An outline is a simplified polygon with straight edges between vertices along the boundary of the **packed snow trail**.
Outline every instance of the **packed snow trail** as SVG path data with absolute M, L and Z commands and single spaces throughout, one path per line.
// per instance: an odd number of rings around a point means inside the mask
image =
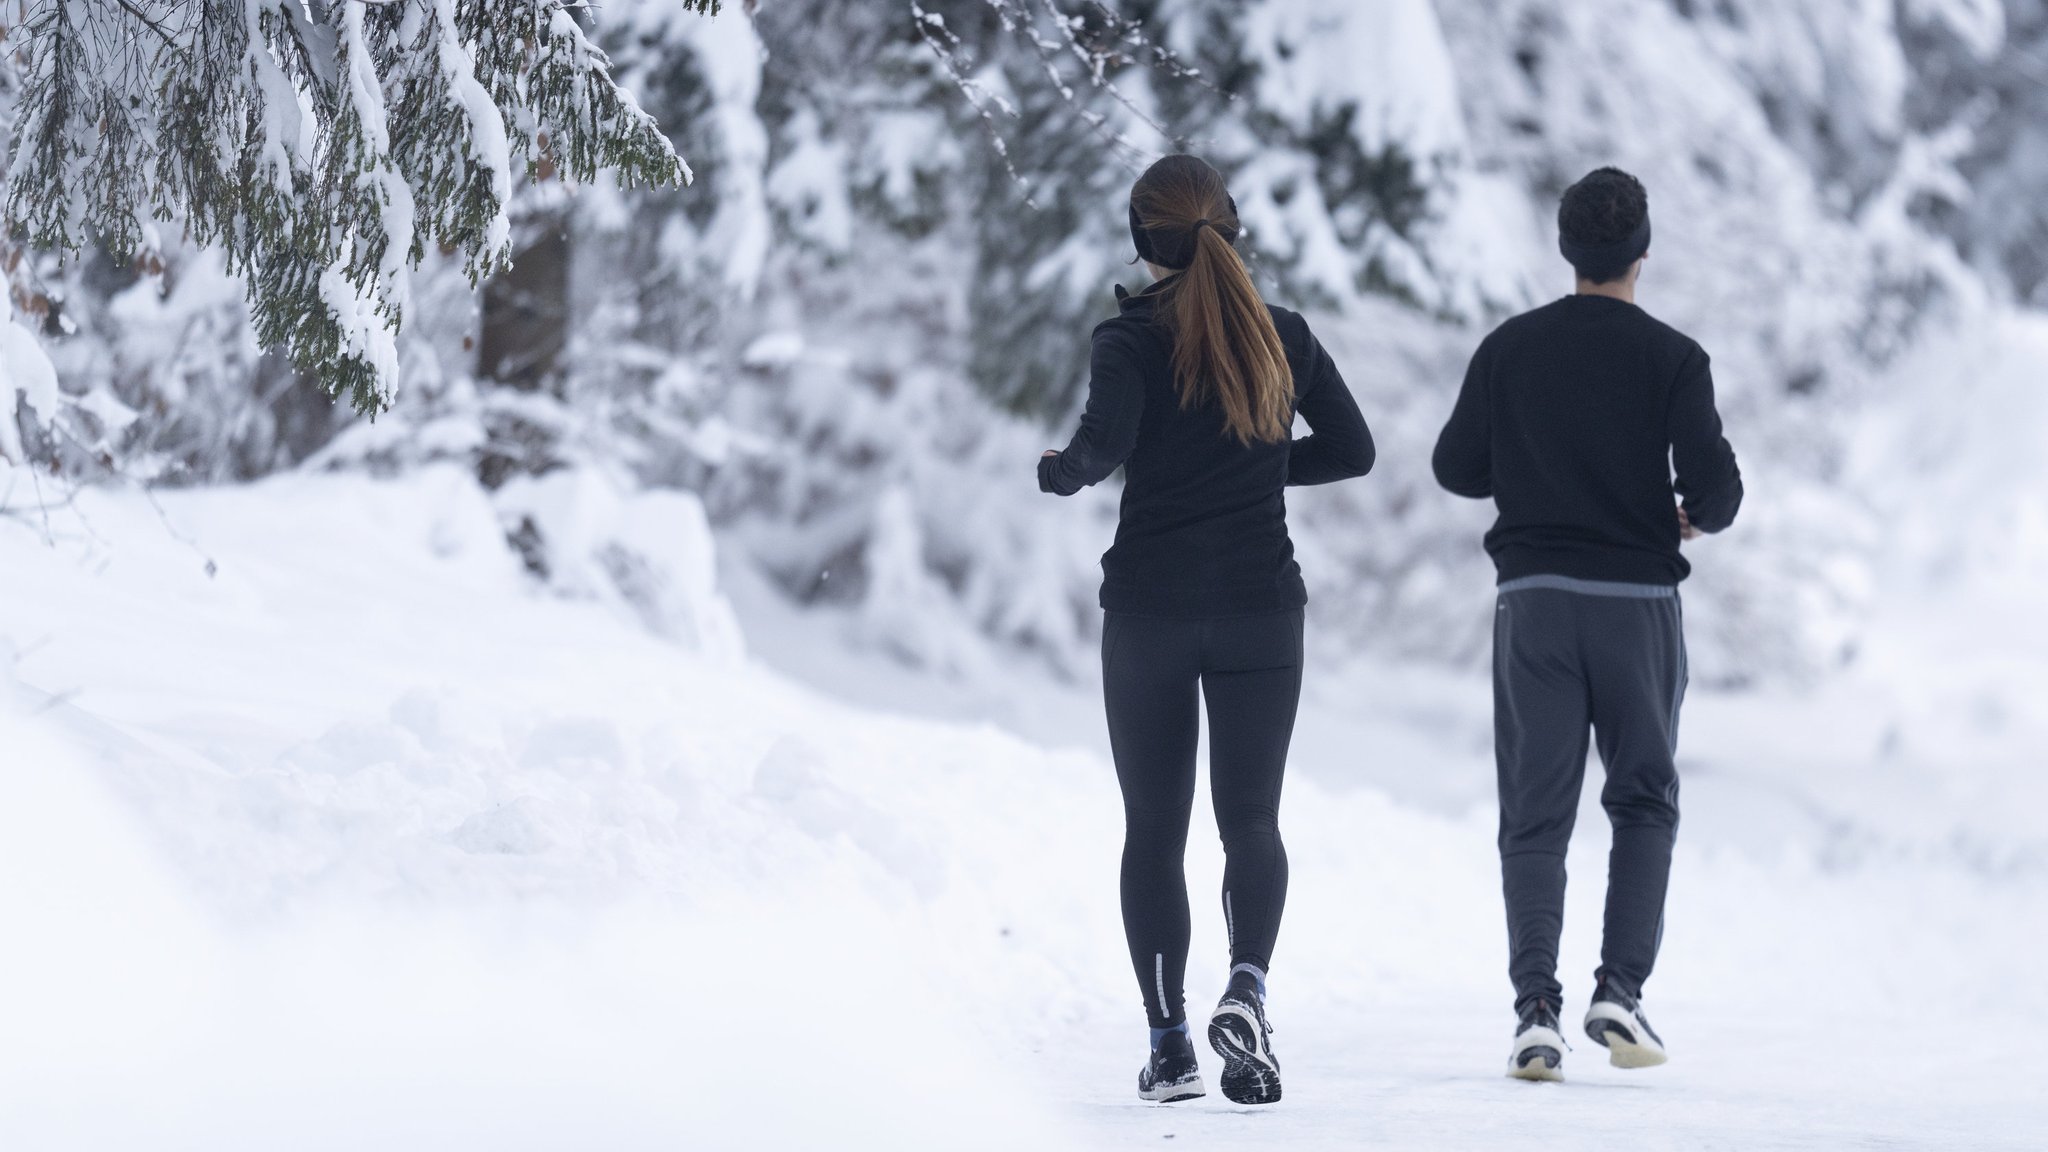
M 1269 1110 L 1134 1100 L 1144 1033 L 1116 916 L 1119 804 L 1093 730 L 1046 748 L 988 724 L 885 714 L 836 702 L 737 652 L 705 581 L 701 517 L 591 480 L 491 501 L 460 471 L 442 468 L 395 480 L 309 475 L 160 497 L 170 530 L 142 497 L 87 491 L 70 507 L 0 519 L 0 878 L 0 1145 L 9 1148 L 1089 1148 L 1525 1148 L 1533 1131 L 1550 1147 L 2041 1147 L 2047 990 L 2037 976 L 2048 902 L 2038 824 L 2010 814 L 2039 788 L 2038 772 L 1930 777 L 1943 728 L 1910 726 L 1902 754 L 1863 768 L 1887 730 L 1856 691 L 1787 702 L 1702 696 L 1686 720 L 1694 753 L 1664 956 L 1646 1003 L 1675 1055 L 1667 1069 L 1622 1074 L 1581 1042 L 1557 1087 L 1501 1076 L 1510 1031 L 1479 681 L 1355 667 L 1313 691 L 1282 816 L 1294 873 L 1271 999 L 1288 1096 Z M 1605 834 L 1596 806 L 1581 815 L 1563 967 L 1574 1024 L 1594 965 Z M 1218 852 L 1201 801 L 1189 864 L 1196 909 L 1190 1004 L 1212 1001 L 1224 977 Z M 504 538 L 511 515 L 545 524 L 552 592 L 526 574 Z M 2043 720 L 2021 715 L 1972 757 L 2019 756 Z

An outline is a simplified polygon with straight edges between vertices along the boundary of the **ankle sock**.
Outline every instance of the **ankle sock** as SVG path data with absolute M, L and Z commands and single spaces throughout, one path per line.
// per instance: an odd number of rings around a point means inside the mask
M 1234 988 L 1244 988 L 1248 985 L 1257 995 L 1262 1002 L 1266 996 L 1265 971 L 1256 965 L 1248 963 L 1242 963 L 1233 967 L 1230 974 L 1230 986 Z
M 1152 1049 L 1156 1051 L 1164 1037 L 1170 1032 L 1179 1032 L 1185 1036 L 1189 1035 L 1189 1025 L 1185 1020 L 1179 1024 L 1169 1028 L 1150 1028 Z

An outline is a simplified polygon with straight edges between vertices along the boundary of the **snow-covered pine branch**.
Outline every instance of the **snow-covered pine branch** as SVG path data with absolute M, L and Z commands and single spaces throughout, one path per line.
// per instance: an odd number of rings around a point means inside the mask
M 611 79 L 611 63 L 586 35 L 569 0 L 0 0 L 0 34 L 18 55 L 21 87 L 0 209 L 0 224 L 35 247 L 70 255 L 96 244 L 125 259 L 155 257 L 159 222 L 182 228 L 197 243 L 217 246 L 244 281 L 258 339 L 286 350 L 303 371 L 365 413 L 388 408 L 397 384 L 396 334 L 404 320 L 410 276 L 430 244 L 460 255 L 473 282 L 505 264 L 509 256 L 508 208 L 515 172 L 587 182 L 606 169 L 625 185 L 686 184 L 692 175 L 655 122 Z M 685 10 L 714 15 L 720 0 L 676 0 Z

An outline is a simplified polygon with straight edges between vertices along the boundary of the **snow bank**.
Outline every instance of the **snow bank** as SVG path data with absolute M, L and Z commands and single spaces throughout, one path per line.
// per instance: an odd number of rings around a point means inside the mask
M 845 759 L 813 751 L 791 728 L 836 748 L 835 711 L 731 665 L 736 655 L 665 640 L 597 604 L 563 598 L 524 574 L 499 535 L 497 510 L 452 469 L 393 484 L 301 478 L 167 502 L 175 537 L 137 500 L 92 493 L 54 519 L 55 547 L 8 520 L 1 636 L 28 641 L 1 659 L 0 918 L 17 942 L 0 963 L 7 987 L 8 1042 L 0 1046 L 0 1143 L 55 1150 L 160 1143 L 226 1148 L 496 1147 L 769 1148 L 945 1146 L 964 1127 L 987 1125 L 977 1147 L 1046 1147 L 1063 1126 L 1026 1102 L 989 1101 L 974 1067 L 955 1058 L 975 1043 L 950 1000 L 895 995 L 933 963 L 916 899 L 875 899 L 904 868 L 937 884 L 940 864 L 832 778 Z M 565 548 L 646 516 L 687 552 L 709 544 L 701 523 L 661 500 L 607 501 L 589 480 L 566 477 L 544 517 Z
M 60 1150 L 122 1147 L 624 1149 L 768 1149 L 941 1147 L 983 1124 L 976 1147 L 1027 1149 L 1059 1144 L 1058 1130 L 1023 1103 L 987 1102 L 974 1069 L 949 1058 L 970 1043 L 936 1003 L 909 997 L 883 1007 L 858 992 L 895 987 L 909 958 L 869 919 L 825 905 L 684 915 L 670 903 L 623 901 L 596 910 L 557 905 L 307 902 L 255 924 L 230 925 L 164 859 L 83 758 L 13 706 L 0 722 L 11 765 L 0 781 L 0 912 L 13 942 L 4 963 L 9 1041 L 0 1047 L 0 1133 L 9 1147 Z M 820 940 L 831 940 L 831 982 L 815 978 Z
M 714 660 L 731 661 L 741 656 L 743 646 L 736 617 L 716 588 L 714 542 L 702 504 L 694 494 L 675 490 L 643 490 L 586 469 L 562 469 L 537 477 L 515 476 L 494 497 L 501 521 L 518 544 L 528 566 L 560 593 L 610 598 L 627 605 L 651 631 L 684 644 Z

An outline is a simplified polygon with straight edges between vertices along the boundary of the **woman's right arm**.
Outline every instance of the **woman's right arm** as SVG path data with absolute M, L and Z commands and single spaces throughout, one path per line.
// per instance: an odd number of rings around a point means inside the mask
M 1113 329 L 1098 331 L 1093 338 L 1089 395 L 1079 427 L 1066 449 L 1042 456 L 1037 464 L 1040 491 L 1066 496 L 1106 479 L 1130 454 L 1135 445 L 1144 402 L 1144 380 L 1128 336 Z

